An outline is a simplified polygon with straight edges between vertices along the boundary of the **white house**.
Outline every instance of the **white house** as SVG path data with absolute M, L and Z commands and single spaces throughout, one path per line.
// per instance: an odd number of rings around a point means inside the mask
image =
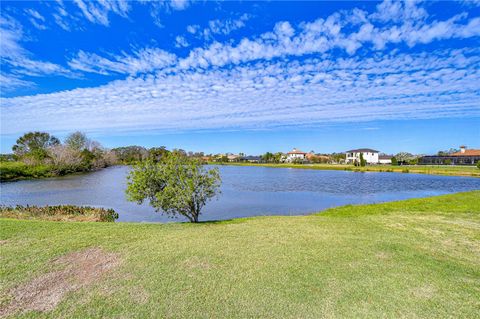
M 358 149 L 350 150 L 346 152 L 346 161 L 347 163 L 351 163 L 360 162 L 360 154 L 364 155 L 363 156 L 363 159 L 369 164 L 378 164 L 379 162 L 379 152 L 375 150 L 366 148 L 361 148 L 363 149 Z
M 383 164 L 388 165 L 392 163 L 392 156 L 388 155 L 379 155 L 379 164 Z
M 288 162 L 301 161 L 306 160 L 307 153 L 301 151 L 295 148 L 293 150 L 287 153 L 286 160 L 284 161 Z

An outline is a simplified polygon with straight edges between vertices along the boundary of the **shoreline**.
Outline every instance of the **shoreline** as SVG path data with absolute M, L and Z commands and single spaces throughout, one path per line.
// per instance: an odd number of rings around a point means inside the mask
M 404 165 L 400 166 L 382 165 L 359 167 L 350 165 L 340 164 L 288 164 L 280 163 L 276 164 L 268 163 L 237 163 L 231 162 L 225 163 L 213 162 L 209 162 L 208 165 L 229 166 L 244 166 L 261 167 L 282 168 L 301 169 L 342 171 L 363 172 L 377 172 L 400 173 L 415 174 L 436 175 L 449 176 L 472 177 L 480 178 L 480 170 L 475 166 L 442 166 L 438 165 L 433 166 L 427 165 Z
M 328 215 L 334 211 L 339 211 L 351 209 L 373 209 L 384 206 L 396 206 L 408 203 L 425 200 L 435 200 L 444 197 L 454 197 L 473 194 L 478 195 L 480 201 L 480 189 L 473 190 L 422 197 L 418 197 L 389 201 L 385 201 L 373 203 L 348 204 L 330 207 L 323 210 L 291 215 L 284 214 L 260 215 L 225 219 L 201 220 L 197 223 L 192 223 L 187 220 L 183 221 L 170 221 L 166 222 L 158 221 L 145 222 L 141 221 L 124 221 L 110 220 L 109 222 L 101 221 L 95 221 L 84 219 L 77 219 L 73 218 L 69 220 L 68 218 L 62 219 L 62 215 L 55 216 L 60 219 L 51 219 L 31 216 L 26 218 L 22 218 L 10 216 L 2 216 L 0 213 L 0 222 L 3 220 L 21 220 L 26 221 L 49 222 L 60 223 L 58 222 L 75 223 L 113 224 L 122 225 L 192 225 L 228 223 L 236 223 L 249 220 L 268 218 L 299 218 Z M 84 208 L 91 209 L 96 207 L 86 205 L 84 206 L 77 206 L 77 208 Z M 50 207 L 55 208 L 59 205 L 48 205 L 40 207 Z M 61 206 L 76 206 L 74 205 L 60 205 Z M 69 217 L 67 214 L 63 216 Z

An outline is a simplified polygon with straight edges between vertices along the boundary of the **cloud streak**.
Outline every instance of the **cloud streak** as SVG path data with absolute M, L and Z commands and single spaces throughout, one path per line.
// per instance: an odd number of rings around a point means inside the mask
M 201 73 L 189 70 L 168 75 L 162 73 L 113 82 L 98 88 L 80 89 L 52 94 L 3 99 L 2 103 L 8 110 L 2 118 L 2 134 L 17 134 L 27 129 L 33 130 L 66 131 L 73 127 L 86 131 L 114 131 L 139 130 L 180 131 L 206 129 L 253 129 L 298 126 L 313 126 L 325 123 L 398 119 L 454 117 L 461 116 L 480 116 L 478 85 L 480 78 L 480 61 L 478 49 L 441 51 L 434 54 L 394 55 L 378 58 L 361 59 L 356 57 L 329 60 L 312 58 L 301 62 L 295 61 L 259 62 L 251 65 L 239 66 L 226 70 L 210 70 Z

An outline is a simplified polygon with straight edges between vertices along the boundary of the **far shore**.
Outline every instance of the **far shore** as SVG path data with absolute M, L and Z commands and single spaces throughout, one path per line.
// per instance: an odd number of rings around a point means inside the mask
M 341 170 L 359 172 L 384 172 L 407 173 L 438 175 L 453 176 L 480 177 L 480 170 L 475 166 L 440 165 L 403 165 L 399 166 L 387 165 L 369 165 L 362 167 L 343 164 L 300 164 L 278 163 L 256 163 L 234 162 L 211 162 L 208 164 L 215 165 L 246 166 L 268 167 L 277 168 L 310 169 L 321 170 Z

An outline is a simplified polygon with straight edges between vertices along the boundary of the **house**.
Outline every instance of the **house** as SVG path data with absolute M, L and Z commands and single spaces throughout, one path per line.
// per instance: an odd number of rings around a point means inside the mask
M 392 164 L 392 157 L 394 156 L 388 155 L 379 155 L 378 158 L 379 162 L 377 163 L 382 164 L 388 165 Z
M 252 163 L 259 163 L 261 161 L 261 157 L 259 156 L 245 156 L 240 158 L 240 161 L 244 161 Z
M 346 163 L 351 163 L 360 162 L 360 158 L 361 154 L 363 155 L 363 159 L 365 160 L 367 164 L 378 164 L 379 162 L 379 152 L 375 150 L 366 148 L 361 148 L 363 149 L 358 149 L 350 150 L 346 152 Z
M 299 150 L 295 148 L 293 148 L 293 150 L 287 153 L 287 155 L 285 161 L 288 162 L 301 161 L 305 161 L 307 157 L 307 153 Z
M 419 164 L 428 165 L 474 165 L 480 161 L 480 149 L 469 149 L 465 146 L 460 146 L 460 151 L 448 155 L 442 156 L 424 156 L 419 159 Z
M 227 157 L 228 161 L 231 162 L 237 162 L 240 158 L 240 156 L 238 155 L 232 154 L 228 154 Z

